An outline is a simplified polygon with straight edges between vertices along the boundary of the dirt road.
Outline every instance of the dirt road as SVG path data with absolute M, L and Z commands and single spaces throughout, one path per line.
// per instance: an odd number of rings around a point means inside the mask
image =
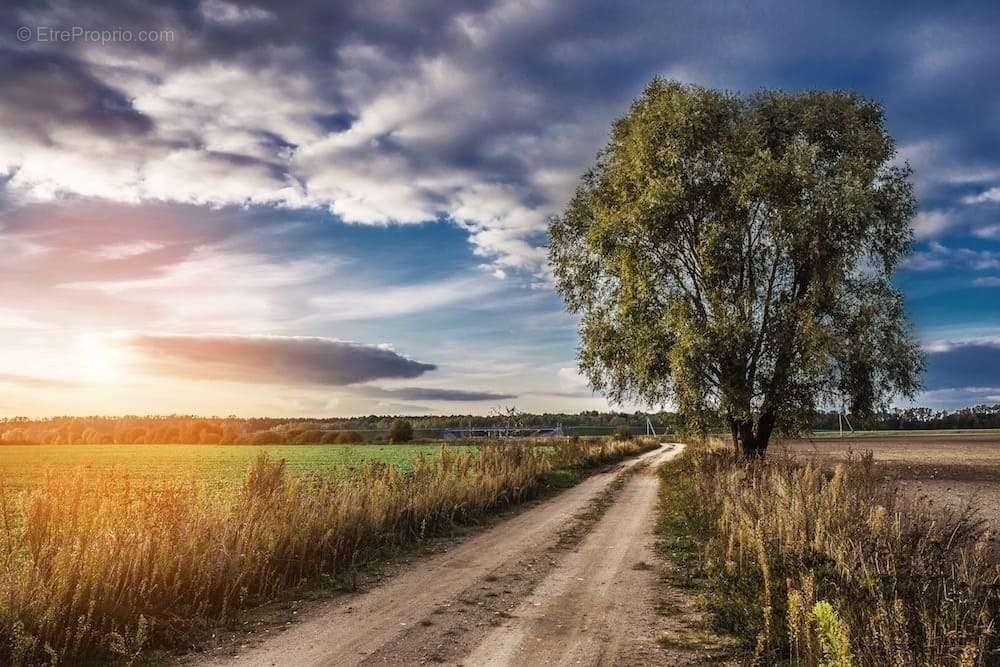
M 446 553 L 427 558 L 373 590 L 332 601 L 281 634 L 235 656 L 216 656 L 202 660 L 201 665 L 328 665 L 441 663 L 461 665 L 608 664 L 648 664 L 662 662 L 656 634 L 656 576 L 652 569 L 653 523 L 658 481 L 653 472 L 655 465 L 677 454 L 683 445 L 669 444 L 592 477 L 548 501 L 463 542 Z

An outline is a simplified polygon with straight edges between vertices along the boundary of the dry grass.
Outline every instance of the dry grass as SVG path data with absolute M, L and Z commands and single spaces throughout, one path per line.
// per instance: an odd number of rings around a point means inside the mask
M 606 462 L 649 449 L 649 443 L 603 443 L 597 446 L 566 442 L 552 453 L 515 445 L 482 448 L 475 456 L 444 451 L 431 462 L 419 457 L 410 475 L 392 466 L 371 461 L 359 475 L 348 478 L 302 479 L 286 474 L 284 462 L 261 456 L 248 471 L 242 489 L 232 500 L 219 500 L 191 484 L 134 487 L 121 475 L 82 473 L 51 475 L 34 489 L 17 496 L 0 492 L 0 664 L 74 663 L 118 657 L 129 663 L 150 647 L 176 644 L 195 626 L 237 620 L 240 610 L 275 598 L 281 591 L 318 578 L 343 575 L 357 566 L 387 556 L 392 550 L 521 501 L 539 492 L 553 467 L 581 467 Z
M 665 495 L 664 521 L 694 540 L 694 559 L 709 588 L 709 607 L 719 625 L 743 638 L 756 664 L 837 665 L 994 665 L 1000 663 L 1000 641 L 996 626 L 1000 615 L 1000 568 L 990 552 L 987 530 L 968 513 L 937 510 L 893 491 L 874 476 L 870 456 L 853 457 L 829 471 L 787 456 L 774 456 L 764 463 L 746 464 L 734 460 L 726 448 L 695 448 L 665 473 L 665 483 L 684 490 Z

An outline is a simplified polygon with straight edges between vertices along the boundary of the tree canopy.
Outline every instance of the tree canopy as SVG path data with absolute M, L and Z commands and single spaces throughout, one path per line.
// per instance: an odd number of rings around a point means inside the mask
M 794 432 L 805 428 L 818 406 L 841 406 L 861 417 L 886 406 L 894 394 L 913 396 L 918 389 L 923 360 L 910 331 L 901 295 L 891 284 L 892 273 L 913 245 L 910 221 L 916 208 L 909 166 L 894 164 L 895 148 L 880 105 L 850 92 L 813 91 L 797 94 L 767 91 L 745 96 L 655 79 L 612 128 L 610 141 L 564 211 L 550 222 L 550 257 L 557 287 L 570 310 L 581 314 L 579 365 L 591 384 L 616 401 L 637 400 L 654 406 L 672 402 L 695 427 L 714 411 L 729 425 L 735 446 L 748 456 L 763 456 L 773 431 Z

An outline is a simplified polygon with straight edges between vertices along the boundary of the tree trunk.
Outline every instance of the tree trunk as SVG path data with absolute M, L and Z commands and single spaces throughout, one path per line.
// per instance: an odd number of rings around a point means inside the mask
M 746 460 L 764 459 L 776 419 L 774 413 L 762 413 L 756 423 L 752 419 L 742 420 L 730 419 L 730 425 L 733 432 L 734 446 L 738 441 L 738 451 Z
M 759 457 L 763 458 L 765 454 L 772 434 L 776 419 L 776 415 L 772 412 L 765 412 L 759 417 L 755 436 L 757 449 L 759 452 Z
M 736 456 L 741 455 L 741 448 L 739 427 L 737 421 L 731 415 L 727 415 L 727 421 L 730 428 L 733 446 L 733 451 Z

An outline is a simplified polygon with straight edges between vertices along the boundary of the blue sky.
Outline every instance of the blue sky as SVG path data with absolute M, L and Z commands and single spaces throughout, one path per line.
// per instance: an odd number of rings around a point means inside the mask
M 559 211 L 607 138 L 608 127 L 654 75 L 731 90 L 847 88 L 882 101 L 900 155 L 913 166 L 921 210 L 914 223 L 918 250 L 898 277 L 930 366 L 920 404 L 941 407 L 1000 401 L 1000 93 L 996 78 L 1000 8 L 996 3 L 911 3 L 898 9 L 867 3 L 228 2 L 208 0 L 171 3 L 14 2 L 0 9 L 0 372 L 0 414 L 171 412 L 310 415 L 487 411 L 501 403 L 532 411 L 606 408 L 574 372 L 575 324 L 551 289 L 545 258 L 545 219 Z

